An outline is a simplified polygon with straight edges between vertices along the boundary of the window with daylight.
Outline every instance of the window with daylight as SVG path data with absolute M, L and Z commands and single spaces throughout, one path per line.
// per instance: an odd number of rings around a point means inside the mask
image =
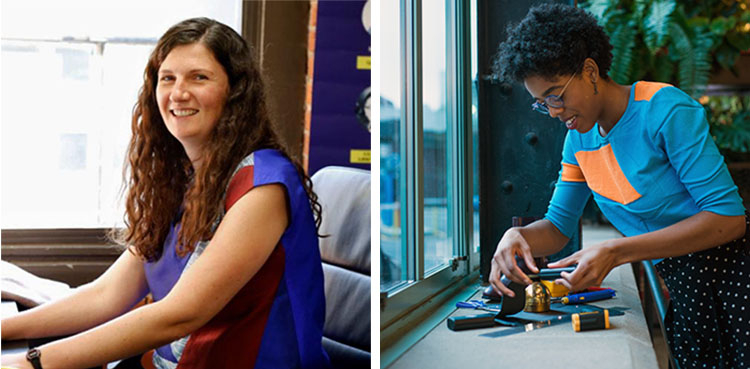
M 184 19 L 199 16 L 211 17 L 241 31 L 241 0 L 207 2 L 196 0 L 171 0 L 158 2 L 135 0 L 115 4 L 91 0 L 53 1 L 3 0 L 2 23 L 2 215 L 2 229 L 89 228 L 106 228 L 122 225 L 123 211 L 120 199 L 124 155 L 129 138 L 131 113 L 143 80 L 143 73 L 149 55 L 159 37 L 172 25 Z
M 381 29 L 381 82 L 380 191 L 381 331 L 391 329 L 408 312 L 430 300 L 451 286 L 475 273 L 479 265 L 478 176 L 476 125 L 476 63 L 472 61 L 472 50 L 476 48 L 475 17 L 469 16 L 476 3 L 451 0 L 435 3 L 418 0 L 381 1 L 381 19 L 400 19 L 398 23 L 386 23 Z

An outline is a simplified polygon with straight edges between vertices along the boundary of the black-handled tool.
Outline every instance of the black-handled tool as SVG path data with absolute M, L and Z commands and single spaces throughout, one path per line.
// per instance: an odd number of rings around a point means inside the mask
M 454 331 L 458 331 L 471 329 L 491 327 L 495 326 L 495 321 L 494 321 L 496 314 L 492 313 L 486 313 L 482 314 L 465 316 L 451 317 L 447 320 L 447 327 Z
M 549 320 L 541 321 L 534 321 L 516 326 L 501 328 L 495 331 L 487 332 L 479 336 L 494 338 L 501 337 L 527 332 L 538 329 L 570 322 L 574 319 L 578 321 L 577 326 L 573 325 L 574 330 L 578 331 L 596 329 L 604 329 L 609 328 L 609 318 L 613 316 L 619 316 L 624 315 L 627 308 L 617 308 L 601 309 L 597 308 L 595 310 L 574 314 L 564 314 L 555 316 L 551 316 Z M 500 324 L 504 324 L 505 320 L 496 317 L 496 322 Z
M 608 308 L 601 311 L 592 311 L 572 314 L 571 317 L 573 328 L 575 332 L 585 331 L 599 329 L 610 329 L 609 312 Z
M 570 273 L 574 271 L 576 267 L 572 266 L 571 267 L 555 268 L 548 268 L 540 269 L 538 273 L 534 274 L 528 274 L 528 277 L 532 280 L 554 280 L 560 278 L 562 272 L 566 272 Z

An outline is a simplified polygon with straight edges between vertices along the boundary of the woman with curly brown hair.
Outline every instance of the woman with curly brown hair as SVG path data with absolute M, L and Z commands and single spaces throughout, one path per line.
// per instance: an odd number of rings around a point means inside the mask
M 263 80 L 246 42 L 232 29 L 208 18 L 184 20 L 168 30 L 160 39 L 147 64 L 143 86 L 133 114 L 131 139 L 128 151 L 129 173 L 125 228 L 116 238 L 129 248 L 102 276 L 65 299 L 27 311 L 2 322 L 2 339 L 76 335 L 33 349 L 24 357 L 3 357 L 3 363 L 20 367 L 71 368 L 89 367 L 153 350 L 152 363 L 159 368 L 243 368 L 328 367 L 328 359 L 321 342 L 325 308 L 322 270 L 316 232 L 320 222 L 320 207 L 310 181 L 300 165 L 289 158 L 266 112 Z M 127 312 L 150 292 L 155 302 Z

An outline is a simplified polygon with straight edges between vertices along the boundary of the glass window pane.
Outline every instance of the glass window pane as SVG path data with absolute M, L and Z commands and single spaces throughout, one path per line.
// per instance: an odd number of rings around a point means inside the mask
M 3 190 L 2 202 L 3 228 L 14 228 L 28 225 L 40 227 L 95 226 L 98 210 L 98 190 L 98 161 L 102 115 L 101 105 L 102 101 L 100 73 L 95 72 L 101 59 L 93 43 L 75 43 L 20 41 L 2 41 L 3 72 L 2 116 L 3 126 L 2 149 Z
M 60 39 L 64 37 L 73 37 L 77 39 L 108 39 L 120 37 L 143 39 L 156 39 L 172 25 L 184 19 L 195 17 L 207 17 L 218 20 L 240 32 L 242 0 L 216 0 L 212 1 L 198 0 L 131 0 L 119 2 L 92 0 L 2 0 L 1 22 L 3 38 L 46 39 Z
M 142 85 L 142 77 L 146 62 L 154 46 L 150 44 L 111 43 L 104 48 L 102 66 L 103 70 L 102 82 L 103 108 L 111 117 L 109 121 L 110 125 L 102 131 L 101 158 L 101 167 L 100 194 L 102 207 L 99 222 L 106 226 L 116 225 L 123 226 L 124 203 L 119 194 L 122 183 L 122 169 L 128 144 L 131 134 L 131 117 L 134 105 L 137 100 L 138 92 Z
M 406 243 L 403 237 L 401 217 L 406 212 L 402 209 L 401 188 L 405 179 L 401 178 L 401 165 L 403 156 L 400 151 L 401 139 L 400 135 L 401 123 L 401 81 L 400 68 L 401 62 L 399 21 L 383 23 L 381 30 L 381 88 L 380 105 L 381 109 L 380 134 L 380 224 L 381 236 L 380 249 L 381 271 L 381 290 L 385 291 L 406 279 Z M 381 1 L 381 19 L 399 20 L 399 1 Z
M 2 146 L 2 228 L 91 228 L 121 226 L 123 215 L 120 197 L 125 150 L 130 136 L 130 120 L 148 56 L 159 36 L 172 24 L 192 16 L 209 16 L 239 30 L 241 1 L 229 0 L 203 4 L 200 0 L 169 0 L 163 4 L 140 0 L 119 4 L 116 10 L 92 0 L 71 0 L 62 5 L 53 0 L 4 0 L 2 16 Z M 142 26 L 133 27 L 132 16 L 137 14 Z
M 142 79 L 143 68 L 153 45 L 125 44 L 107 44 L 102 48 L 95 43 L 74 43 L 2 40 L 3 72 L 3 184 L 3 228 L 80 228 L 121 226 L 123 210 L 119 199 L 125 150 L 130 136 L 130 117 Z M 28 86 L 45 86 L 32 89 Z
M 430 270 L 441 266 L 453 258 L 451 218 L 449 214 L 451 194 L 450 182 L 451 174 L 449 135 L 446 99 L 447 90 L 446 17 L 446 6 L 437 6 L 441 3 L 423 2 L 422 11 L 422 89 L 423 103 L 422 107 L 423 127 L 423 185 L 424 205 L 423 213 L 424 227 L 424 264 L 425 274 L 429 274 Z

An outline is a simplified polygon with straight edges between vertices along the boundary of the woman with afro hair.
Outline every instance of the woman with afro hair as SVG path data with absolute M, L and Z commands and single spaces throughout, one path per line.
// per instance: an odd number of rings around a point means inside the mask
M 146 368 L 327 368 L 330 362 L 321 344 L 325 310 L 323 275 L 317 235 L 321 209 L 308 176 L 281 143 L 266 109 L 264 81 L 248 43 L 232 28 L 208 18 L 191 18 L 173 26 L 160 38 L 146 65 L 143 83 L 132 117 L 132 136 L 128 150 L 126 227 L 116 238 L 128 248 L 103 275 L 64 298 L 2 320 L 2 339 L 71 336 L 30 350 L 27 355 L 3 356 L 3 366 L 22 368 L 86 368 L 148 352 L 141 361 Z M 154 301 L 136 309 L 130 309 L 150 292 Z
M 611 46 L 608 37 L 592 15 L 572 6 L 545 4 L 532 8 L 519 24 L 508 26 L 508 38 L 501 43 L 493 64 L 495 75 L 502 80 L 522 83 L 534 100 L 531 109 L 560 120 L 568 129 L 563 148 L 561 170 L 545 218 L 526 226 L 509 228 L 499 242 L 491 264 L 490 282 L 498 293 L 512 296 L 513 292 L 499 282 L 502 275 L 518 283 L 532 283 L 515 262 L 515 256 L 522 257 L 533 272 L 537 271 L 533 257 L 553 254 L 563 248 L 575 231 L 586 202 L 592 194 L 604 216 L 626 237 L 609 240 L 577 252 L 548 266 L 554 268 L 578 265 L 572 273 L 564 273 L 555 282 L 575 291 L 600 284 L 609 272 L 618 265 L 652 259 L 670 291 L 671 301 L 665 324 L 671 351 L 682 368 L 731 368 L 750 367 L 750 248 L 747 237 L 749 223 L 736 187 L 710 135 L 703 107 L 682 91 L 668 84 L 642 81 L 629 85 L 616 84 L 607 74 L 612 62 Z

